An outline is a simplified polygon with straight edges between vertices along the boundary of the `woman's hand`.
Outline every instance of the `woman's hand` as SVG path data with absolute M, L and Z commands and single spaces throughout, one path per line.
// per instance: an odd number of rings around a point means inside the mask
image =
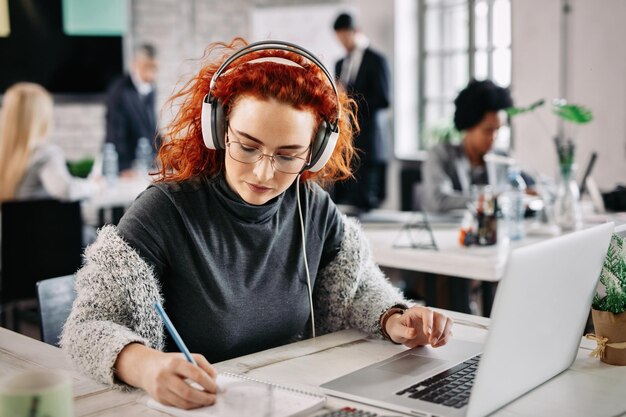
M 163 353 L 140 344 L 134 343 L 126 346 L 119 354 L 115 364 L 116 374 L 118 378 L 130 385 L 141 388 L 153 398 L 163 404 L 185 409 L 190 409 L 211 405 L 216 401 L 217 386 L 215 380 L 217 376 L 217 370 L 200 354 L 192 354 L 198 366 L 188 363 L 181 353 Z M 198 390 L 185 381 L 193 381 L 199 385 Z
M 451 330 L 453 323 L 452 319 L 440 313 L 435 312 L 429 308 L 417 306 L 408 309 L 402 314 L 394 314 L 387 320 L 385 329 L 390 337 L 394 342 L 403 344 L 410 348 L 429 344 L 433 347 L 439 347 L 445 345 L 450 339 L 452 335 Z

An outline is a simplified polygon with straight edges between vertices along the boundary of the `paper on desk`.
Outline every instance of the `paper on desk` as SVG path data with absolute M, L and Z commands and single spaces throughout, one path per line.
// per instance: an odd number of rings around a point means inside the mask
M 218 374 L 217 383 L 223 392 L 218 393 L 216 403 L 210 406 L 192 410 L 184 410 L 163 405 L 152 399 L 147 402 L 147 406 L 181 417 L 203 417 L 207 416 L 222 417 L 236 416 L 241 417 L 292 417 L 306 415 L 317 409 L 321 408 L 326 401 L 324 396 L 295 390 L 285 387 L 254 380 L 239 375 L 229 374 Z

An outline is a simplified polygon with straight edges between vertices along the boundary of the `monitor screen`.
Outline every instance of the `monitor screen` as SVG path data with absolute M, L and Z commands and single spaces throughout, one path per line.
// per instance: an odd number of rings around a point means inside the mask
M 111 81 L 123 72 L 123 59 L 122 36 L 70 36 L 64 31 L 63 12 L 62 8 L 65 2 L 61 0 L 4 0 L 6 7 L 8 3 L 8 28 L 0 36 L 0 95 L 12 84 L 21 81 L 27 81 L 39 83 L 54 94 L 103 94 Z

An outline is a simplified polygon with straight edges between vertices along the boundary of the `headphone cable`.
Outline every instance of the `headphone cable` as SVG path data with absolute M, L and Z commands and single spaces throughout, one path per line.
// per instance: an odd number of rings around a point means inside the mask
M 311 323 L 312 337 L 315 338 L 316 336 L 313 303 L 312 291 L 310 275 L 306 251 L 306 243 L 305 230 L 301 205 L 299 187 L 300 189 L 300 174 L 297 175 L 296 182 L 296 195 L 301 229 L 302 239 L 302 249 L 305 268 L 307 279 L 308 294 L 309 298 L 309 303 L 311 315 Z

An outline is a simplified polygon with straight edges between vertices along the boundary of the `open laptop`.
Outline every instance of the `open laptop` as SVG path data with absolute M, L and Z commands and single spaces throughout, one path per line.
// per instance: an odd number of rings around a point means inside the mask
M 383 361 L 373 364 L 321 385 L 324 391 L 331 395 L 418 416 L 484 416 L 494 411 L 567 369 L 574 361 L 590 308 L 592 299 L 613 230 L 613 222 L 601 225 L 517 249 L 510 254 L 505 274 L 496 293 L 488 337 L 484 346 L 454 339 L 442 348 L 421 347 L 408 350 Z

